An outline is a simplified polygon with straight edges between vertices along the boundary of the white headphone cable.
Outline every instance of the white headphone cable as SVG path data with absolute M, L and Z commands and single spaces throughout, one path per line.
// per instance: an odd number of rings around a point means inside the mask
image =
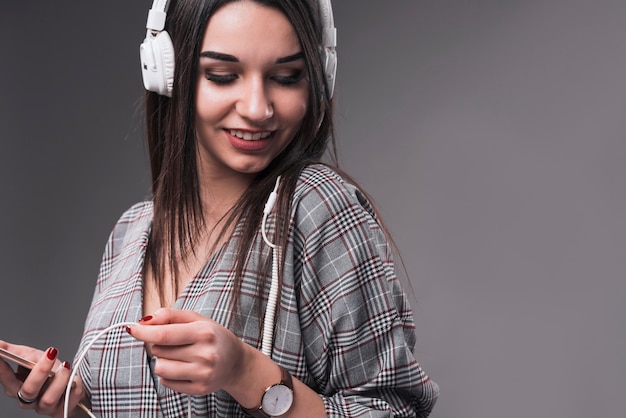
M 113 329 L 118 327 L 136 325 L 136 322 L 122 322 L 124 323 L 115 324 L 108 327 L 100 331 L 87 345 L 76 359 L 70 378 L 66 387 L 65 397 L 64 404 L 64 418 L 68 418 L 69 410 L 69 401 L 72 384 L 73 383 L 79 368 L 80 363 L 82 362 L 88 351 L 92 347 L 94 343 L 98 340 L 104 335 L 109 332 Z M 92 418 L 96 418 L 90 410 L 84 408 L 83 410 Z
M 262 235 L 265 242 L 272 250 L 272 278 L 268 303 L 266 307 L 262 338 L 261 352 L 269 357 L 271 356 L 273 341 L 275 313 L 278 299 L 279 285 L 280 284 L 278 272 L 278 266 L 280 258 L 280 247 L 269 241 L 266 234 L 266 224 L 269 214 L 272 210 L 277 198 L 279 184 L 282 177 L 278 176 L 274 189 L 271 193 L 265 206 L 261 229 Z
M 262 337 L 262 342 L 261 351 L 269 357 L 271 353 L 273 337 L 275 313 L 278 299 L 279 284 L 278 266 L 280 258 L 280 248 L 269 240 L 266 233 L 266 227 L 267 219 L 275 204 L 277 197 L 280 180 L 279 176 L 264 208 L 261 230 L 263 239 L 268 246 L 272 249 L 272 279 L 270 289 L 270 293 L 266 309 Z M 64 406 L 64 418 L 68 418 L 69 410 L 69 400 L 72 384 L 79 369 L 79 365 L 83 360 L 87 353 L 98 340 L 107 333 L 116 328 L 138 325 L 136 322 L 121 322 L 110 326 L 102 330 L 86 345 L 81 353 L 76 359 L 68 384 L 66 388 Z M 97 418 L 90 410 L 81 404 L 80 407 L 92 418 Z M 191 418 L 192 414 L 191 405 L 191 396 L 188 396 L 188 417 Z
M 69 410 L 69 399 L 72 386 L 80 365 L 87 353 L 94 344 L 98 340 L 107 333 L 116 328 L 137 325 L 139 324 L 135 322 L 123 322 L 114 324 L 102 330 L 86 345 L 81 353 L 76 359 L 69 381 L 66 387 L 64 406 L 64 418 L 68 418 Z M 97 418 L 90 410 L 80 403 L 80 408 L 92 418 Z M 188 398 L 188 417 L 192 418 L 191 400 L 191 396 L 187 394 Z

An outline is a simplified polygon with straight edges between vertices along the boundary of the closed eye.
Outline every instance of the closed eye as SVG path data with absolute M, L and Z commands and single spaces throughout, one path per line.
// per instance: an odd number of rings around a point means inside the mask
M 276 75 L 272 78 L 279 84 L 287 86 L 292 85 L 297 83 L 303 79 L 305 74 L 303 70 L 298 70 L 288 75 Z
M 205 76 L 206 76 L 207 80 L 208 80 L 218 85 L 227 85 L 231 83 L 237 79 L 238 78 L 236 74 L 228 74 L 224 75 L 207 72 Z

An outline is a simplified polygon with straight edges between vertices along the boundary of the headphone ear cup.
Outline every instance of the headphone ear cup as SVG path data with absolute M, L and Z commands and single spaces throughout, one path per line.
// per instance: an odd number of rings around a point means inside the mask
M 140 53 L 141 59 L 143 80 L 146 90 L 170 97 L 173 89 L 174 67 L 174 48 L 170 37 L 168 33 L 164 31 L 158 33 L 154 36 L 151 35 L 144 40 L 140 47 Z

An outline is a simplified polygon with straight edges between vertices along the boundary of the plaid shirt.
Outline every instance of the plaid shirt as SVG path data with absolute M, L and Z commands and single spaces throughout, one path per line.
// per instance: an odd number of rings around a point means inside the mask
M 272 358 L 322 396 L 328 417 L 427 417 L 438 397 L 438 387 L 422 370 L 413 355 L 415 337 L 412 313 L 396 276 L 389 245 L 368 204 L 360 192 L 327 167 L 316 164 L 304 170 L 295 191 L 289 244 L 287 249 Z M 79 368 L 95 413 L 100 418 L 183 417 L 187 412 L 187 397 L 161 385 L 141 342 L 134 339 L 118 327 L 96 342 Z M 142 315 L 142 269 L 153 215 L 152 202 L 142 202 L 129 209 L 116 224 L 107 243 L 93 300 L 87 319 L 80 350 L 99 331 L 114 323 L 139 320 Z M 259 312 L 264 311 L 270 287 L 257 290 L 259 261 L 270 257 L 269 248 L 263 244 L 260 231 L 244 270 L 239 321 L 230 308 L 234 276 L 233 266 L 238 231 L 237 227 L 232 238 L 206 265 L 181 293 L 173 308 L 196 311 L 228 327 L 245 342 L 258 348 L 261 344 Z M 191 398 L 194 417 L 244 417 L 239 405 L 224 391 Z

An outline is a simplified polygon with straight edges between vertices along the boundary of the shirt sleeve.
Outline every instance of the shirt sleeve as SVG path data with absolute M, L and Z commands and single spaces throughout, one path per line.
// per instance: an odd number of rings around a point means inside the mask
M 425 417 L 429 415 L 438 396 L 438 387 L 424 372 L 413 355 L 415 340 L 415 329 L 411 310 L 396 274 L 389 243 L 363 195 L 355 188 L 335 180 L 325 180 L 307 188 L 298 204 L 294 234 L 294 271 L 300 295 L 299 310 L 307 362 L 329 417 Z

